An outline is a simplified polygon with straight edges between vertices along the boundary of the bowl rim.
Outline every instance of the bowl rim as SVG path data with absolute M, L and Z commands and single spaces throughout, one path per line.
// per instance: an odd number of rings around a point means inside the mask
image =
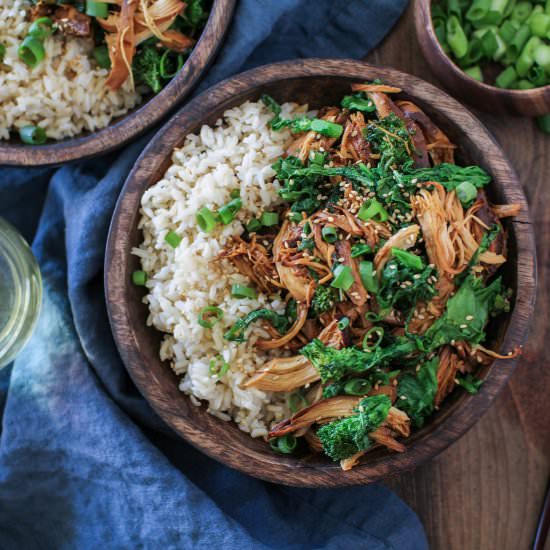
M 175 108 L 192 90 L 196 86 L 219 51 L 230 24 L 237 0 L 214 0 L 205 26 L 192 52 L 181 69 L 159 93 L 153 95 L 125 114 L 111 122 L 108 126 L 93 132 L 85 132 L 73 137 L 34 146 L 0 140 L 0 164 L 19 166 L 51 166 L 79 160 L 85 160 L 101 154 L 112 152 L 140 136 L 172 112 Z
M 125 183 L 113 214 L 106 248 L 104 277 L 105 295 L 112 332 L 123 362 L 140 392 L 164 421 L 184 439 L 209 456 L 237 470 L 268 481 L 289 485 L 316 487 L 333 487 L 367 483 L 412 469 L 425 460 L 436 456 L 468 430 L 488 408 L 513 372 L 517 360 L 495 361 L 480 392 L 475 396 L 465 396 L 459 408 L 447 416 L 428 434 L 410 444 L 405 453 L 394 453 L 361 464 L 345 473 L 335 463 L 320 467 L 277 455 L 270 459 L 261 456 L 261 464 L 253 463 L 251 450 L 234 449 L 230 452 L 209 442 L 210 434 L 201 432 L 193 423 L 192 414 L 184 418 L 175 416 L 168 402 L 151 401 L 156 395 L 154 384 L 158 384 L 144 363 L 132 333 L 127 302 L 120 303 L 115 295 L 125 295 L 129 282 L 125 276 L 129 259 L 125 255 L 129 230 L 134 222 L 142 194 L 149 184 L 149 179 L 172 153 L 172 147 L 180 145 L 189 126 L 197 130 L 197 113 L 206 113 L 201 120 L 225 101 L 233 101 L 266 84 L 301 78 L 327 77 L 363 80 L 381 76 L 383 80 L 403 87 L 404 91 L 436 105 L 435 109 L 445 114 L 455 126 L 474 128 L 480 131 L 470 138 L 476 147 L 491 145 L 491 154 L 488 160 L 494 179 L 510 182 L 503 189 L 508 201 L 520 202 L 522 208 L 519 216 L 511 222 L 517 242 L 516 273 L 522 289 L 517 295 L 501 345 L 508 350 L 524 343 L 534 304 L 536 281 L 534 238 L 525 197 L 516 175 L 499 145 L 482 124 L 470 111 L 443 91 L 415 76 L 393 69 L 375 66 L 362 61 L 335 59 L 305 59 L 266 65 L 240 74 L 211 87 L 186 105 L 158 132 L 138 159 Z M 130 203 L 135 210 L 134 217 L 125 210 Z
M 458 66 L 455 62 L 443 49 L 435 33 L 431 11 L 433 0 L 415 0 L 414 8 L 415 14 L 415 23 L 417 35 L 422 30 L 426 30 L 432 44 L 435 44 L 435 49 L 439 57 L 447 60 L 454 74 L 469 85 L 477 87 L 487 92 L 497 94 L 503 98 L 520 99 L 545 93 L 550 93 L 550 84 L 533 88 L 534 89 L 523 90 L 502 88 L 479 81 L 473 78 Z M 426 7 L 426 12 L 421 8 Z

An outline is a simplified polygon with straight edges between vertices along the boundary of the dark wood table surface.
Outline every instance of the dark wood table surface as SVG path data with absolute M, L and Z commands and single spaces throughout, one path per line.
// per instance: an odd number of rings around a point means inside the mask
M 517 171 L 530 205 L 530 212 L 536 230 L 538 262 L 538 292 L 536 309 L 524 355 L 509 384 L 490 409 L 470 431 L 438 457 L 410 473 L 388 480 L 388 484 L 418 513 L 425 526 L 431 547 L 435 550 L 527 550 L 531 547 L 545 491 L 550 475 L 550 367 L 545 345 L 550 343 L 550 295 L 550 180 L 550 138 L 537 130 L 532 120 L 506 116 L 496 116 L 476 111 L 477 115 L 496 137 Z M 411 5 L 389 36 L 367 59 L 374 64 L 391 66 L 416 75 L 441 86 L 425 63 L 416 40 L 413 22 L 413 8 Z M 550 539 L 544 549 L 550 550 Z

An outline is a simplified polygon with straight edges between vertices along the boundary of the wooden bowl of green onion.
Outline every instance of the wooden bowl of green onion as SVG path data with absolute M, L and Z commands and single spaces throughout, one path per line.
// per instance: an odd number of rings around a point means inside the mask
M 540 116 L 550 113 L 550 3 L 538 1 L 492 0 L 475 0 L 467 2 L 456 0 L 415 0 L 415 23 L 417 36 L 422 52 L 435 74 L 453 94 L 477 108 L 492 113 L 532 116 Z

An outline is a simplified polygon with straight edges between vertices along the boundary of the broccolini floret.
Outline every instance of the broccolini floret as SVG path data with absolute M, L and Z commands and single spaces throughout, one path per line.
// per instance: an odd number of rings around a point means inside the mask
M 358 405 L 353 416 L 347 417 L 322 426 L 317 433 L 323 445 L 324 452 L 335 461 L 347 458 L 358 452 L 366 449 L 371 443 L 368 434 L 376 430 L 387 417 L 391 406 L 391 401 L 387 395 L 377 395 L 362 399 Z
M 317 317 L 333 308 L 336 302 L 336 295 L 335 291 L 332 287 L 321 285 L 316 288 L 314 295 L 312 299 L 310 311 L 313 317 Z

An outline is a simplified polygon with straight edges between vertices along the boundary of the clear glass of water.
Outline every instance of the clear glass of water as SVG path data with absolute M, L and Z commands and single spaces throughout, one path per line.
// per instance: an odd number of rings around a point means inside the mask
M 11 362 L 30 337 L 35 326 L 40 310 L 42 299 L 42 281 L 38 265 L 29 246 L 16 229 L 0 217 L 0 368 Z

